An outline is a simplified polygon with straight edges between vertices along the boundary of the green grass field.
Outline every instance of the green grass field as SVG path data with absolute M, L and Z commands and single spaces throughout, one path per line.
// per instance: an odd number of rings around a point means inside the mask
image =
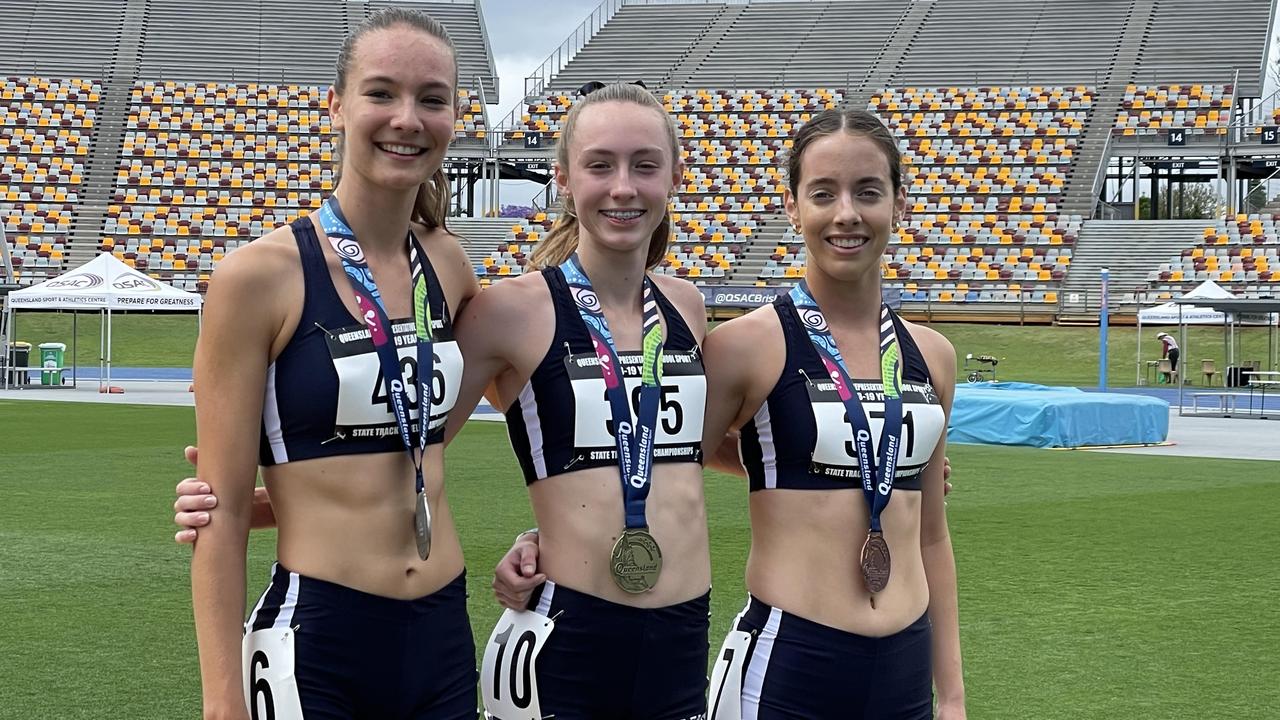
M 1280 577 L 1277 464 L 955 445 L 950 452 L 956 470 L 949 512 L 958 563 L 962 633 L 970 717 L 981 718 L 1271 718 L 1280 704 L 1280 614 L 1274 609 Z M 199 685 L 188 581 L 189 550 L 171 542 L 172 486 L 186 471 L 180 448 L 194 436 L 191 409 L 0 401 L 0 610 L 0 718 L 174 718 L 199 716 Z M 501 425 L 474 422 L 448 450 L 449 492 L 472 574 L 469 605 L 478 647 L 483 645 L 499 612 L 487 589 L 492 568 L 516 532 L 532 523 L 523 486 Z M 745 598 L 742 576 L 749 534 L 743 481 L 708 472 L 707 495 L 714 569 L 712 652 Z M 250 547 L 250 595 L 265 586 L 274 535 L 257 532 Z
M 1098 328 L 939 323 L 932 325 L 951 340 L 960 359 L 967 353 L 993 355 L 1002 359 L 997 371 L 999 379 L 1058 385 L 1094 386 L 1098 378 Z M 197 331 L 196 316 L 187 314 L 132 314 L 113 319 L 113 359 L 115 366 L 160 367 L 190 367 Z M 65 342 L 71 350 L 72 322 L 69 313 L 18 313 L 15 338 L 37 344 L 43 342 Z M 1137 329 L 1130 327 L 1111 328 L 1108 352 L 1109 386 L 1133 386 L 1137 353 Z M 1201 358 L 1213 358 L 1220 369 L 1227 365 L 1221 327 L 1190 328 L 1187 351 L 1183 355 L 1190 381 L 1200 383 L 1199 367 Z M 97 368 L 99 353 L 99 322 L 97 316 L 81 315 L 77 328 L 79 364 Z M 1240 358 L 1267 361 L 1266 328 L 1247 328 L 1240 330 Z M 1143 359 L 1158 359 L 1161 346 L 1154 336 L 1163 329 L 1176 335 L 1176 328 L 1143 328 Z

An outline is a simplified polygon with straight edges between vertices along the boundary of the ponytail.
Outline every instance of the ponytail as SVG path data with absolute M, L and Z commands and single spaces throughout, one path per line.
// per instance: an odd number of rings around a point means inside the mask
M 442 229 L 446 232 L 450 232 L 446 225 L 446 219 L 448 212 L 451 195 L 447 178 L 442 167 L 437 169 L 429 181 L 423 183 L 419 186 L 415 200 L 412 219 L 421 223 L 429 230 Z
M 560 265 L 571 257 L 577 248 L 579 237 L 579 223 L 571 197 L 562 195 L 560 211 L 546 237 L 536 244 L 530 258 L 530 266 L 536 269 Z

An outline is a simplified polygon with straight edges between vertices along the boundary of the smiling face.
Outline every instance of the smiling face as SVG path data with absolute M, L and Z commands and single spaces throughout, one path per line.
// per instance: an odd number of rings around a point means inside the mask
M 439 169 L 453 135 L 456 116 L 456 72 L 453 54 L 442 40 L 405 24 L 370 31 L 358 39 L 342 87 L 330 89 L 329 102 L 333 128 L 343 136 L 343 173 L 357 176 L 372 186 L 398 190 L 415 189 Z
M 565 162 L 556 165 L 556 181 L 562 194 L 571 200 L 579 222 L 579 245 L 593 243 L 599 248 L 619 252 L 646 251 L 656 229 L 667 215 L 668 199 L 682 171 L 673 154 L 672 141 L 666 119 L 653 109 L 622 101 L 608 101 L 585 107 L 576 119 Z
M 894 188 L 888 159 L 883 149 L 867 135 L 840 130 L 816 139 L 804 148 L 800 163 L 799 180 L 794 190 L 789 187 L 784 190 L 785 209 L 791 222 L 803 234 L 808 256 L 809 272 L 816 270 L 841 281 L 878 280 L 881 260 L 894 227 L 905 210 L 906 188 Z

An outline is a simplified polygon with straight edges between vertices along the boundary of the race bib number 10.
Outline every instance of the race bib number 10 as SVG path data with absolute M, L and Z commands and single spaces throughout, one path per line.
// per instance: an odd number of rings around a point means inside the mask
M 245 680 L 245 697 L 252 720 L 303 720 L 295 676 L 294 636 L 291 627 L 258 630 L 245 635 L 242 645 L 243 676 Z
M 481 677 L 483 701 L 486 717 L 492 720 L 542 720 L 537 688 L 535 665 L 537 657 L 554 627 L 554 621 L 536 612 L 507 609 L 500 618 L 486 646 L 482 664 Z

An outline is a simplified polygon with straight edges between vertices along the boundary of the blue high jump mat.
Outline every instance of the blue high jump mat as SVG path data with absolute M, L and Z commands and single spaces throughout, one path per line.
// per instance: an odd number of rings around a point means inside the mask
M 1013 382 L 957 384 L 948 431 L 948 442 L 1009 445 L 1025 445 L 1043 448 L 1068 448 L 1094 446 L 1155 444 L 1166 440 L 1169 426 L 1169 403 L 1158 398 L 1120 393 L 1087 392 L 1073 387 L 1056 387 Z

